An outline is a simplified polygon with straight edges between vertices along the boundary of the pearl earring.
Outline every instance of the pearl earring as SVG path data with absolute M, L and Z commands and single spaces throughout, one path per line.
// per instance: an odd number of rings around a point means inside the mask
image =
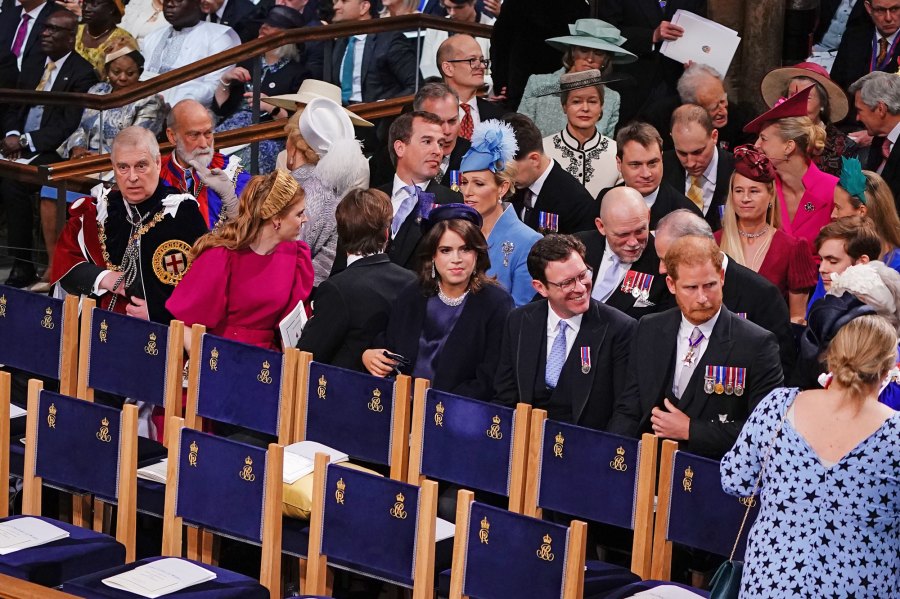
M 273 223 L 274 228 L 276 231 L 280 230 L 281 226 L 281 224 L 280 222 L 277 222 Z

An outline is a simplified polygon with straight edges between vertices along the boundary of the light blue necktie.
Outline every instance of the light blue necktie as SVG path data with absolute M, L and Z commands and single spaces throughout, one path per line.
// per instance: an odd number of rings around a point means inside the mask
M 194 193 L 194 189 L 195 185 L 194 180 L 192 174 L 192 169 L 185 169 L 186 192 L 193 195 Z
M 348 104 L 352 95 L 353 89 L 354 57 L 354 50 L 356 42 L 356 36 L 351 36 L 348 40 L 348 42 L 341 70 L 341 96 L 343 104 Z
M 617 255 L 613 253 L 611 259 L 611 263 L 601 280 L 596 283 L 591 297 L 601 302 L 605 302 L 612 294 L 619 284 L 619 271 L 620 261 Z
M 418 202 L 418 187 L 414 184 L 401 188 L 407 192 L 408 196 L 401 204 L 393 218 L 391 228 L 392 238 L 396 236 L 406 219 L 416 207 Z
M 566 332 L 568 325 L 565 320 L 560 320 L 558 326 L 558 332 L 547 358 L 545 374 L 545 383 L 550 388 L 555 389 L 562 369 L 566 359 Z

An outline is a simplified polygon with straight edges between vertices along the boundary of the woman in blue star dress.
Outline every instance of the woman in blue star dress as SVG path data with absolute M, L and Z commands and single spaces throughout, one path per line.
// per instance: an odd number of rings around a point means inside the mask
M 804 391 L 783 388 L 774 390 L 756 407 L 731 451 L 722 459 L 721 470 L 723 488 L 730 494 L 744 497 L 753 493 L 762 467 L 763 473 L 757 494 L 761 501 L 761 511 L 750 532 L 740 596 L 754 599 L 800 597 L 879 599 L 897 597 L 900 592 L 900 442 L 900 415 L 876 400 L 880 384 L 896 359 L 897 335 L 882 317 L 866 314 L 843 326 L 830 344 L 826 357 L 833 379 L 827 389 Z

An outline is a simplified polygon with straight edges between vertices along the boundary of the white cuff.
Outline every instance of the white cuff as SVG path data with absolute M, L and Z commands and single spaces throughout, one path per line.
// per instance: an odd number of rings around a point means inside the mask
M 113 271 L 107 270 L 103 270 L 98 276 L 95 280 L 92 288 L 91 293 L 96 296 L 101 296 L 108 291 L 100 288 L 101 282 L 106 275 Z

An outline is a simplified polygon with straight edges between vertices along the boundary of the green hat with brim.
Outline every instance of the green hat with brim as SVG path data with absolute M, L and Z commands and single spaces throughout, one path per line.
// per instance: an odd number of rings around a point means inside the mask
M 625 64 L 637 61 L 638 57 L 621 47 L 627 40 L 616 27 L 604 21 L 597 19 L 580 19 L 569 25 L 570 35 L 550 38 L 545 41 L 552 47 L 564 52 L 574 46 L 590 48 L 608 52 L 612 57 L 613 64 Z

